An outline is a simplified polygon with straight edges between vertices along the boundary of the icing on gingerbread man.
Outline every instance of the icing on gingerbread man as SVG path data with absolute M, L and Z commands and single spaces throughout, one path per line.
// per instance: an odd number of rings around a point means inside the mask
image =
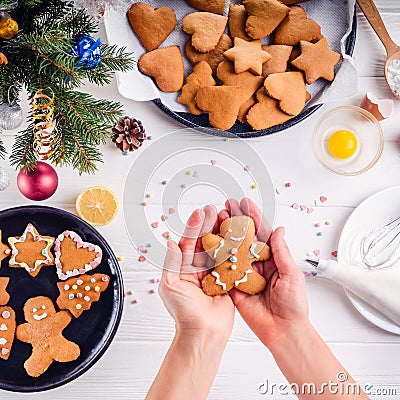
M 214 296 L 228 292 L 235 287 L 239 290 L 251 294 L 259 293 L 266 287 L 266 279 L 252 268 L 252 263 L 256 261 L 263 261 L 269 258 L 270 254 L 270 249 L 265 243 L 254 241 L 255 235 L 255 230 L 254 221 L 249 216 L 234 216 L 223 221 L 220 227 L 220 236 L 209 233 L 202 238 L 203 249 L 215 260 L 215 267 L 213 271 L 207 275 L 202 281 L 202 286 L 203 290 L 207 295 Z
M 32 344 L 32 354 L 24 363 L 25 369 L 30 376 L 37 377 L 44 373 L 54 361 L 63 362 L 69 362 L 78 358 L 80 354 L 80 349 L 78 345 L 66 339 L 62 334 L 63 330 L 68 326 L 72 318 L 70 314 L 66 311 L 56 312 L 52 300 L 47 297 L 39 296 L 28 300 L 25 304 L 24 309 L 24 315 L 27 322 L 17 327 L 17 338 L 21 341 Z

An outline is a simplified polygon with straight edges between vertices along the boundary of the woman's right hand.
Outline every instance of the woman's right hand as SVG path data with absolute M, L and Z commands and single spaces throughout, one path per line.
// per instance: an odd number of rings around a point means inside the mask
M 311 327 L 308 316 L 308 305 L 306 293 L 304 276 L 293 260 L 284 238 L 284 228 L 280 227 L 270 234 L 269 243 L 271 248 L 272 256 L 269 260 L 253 264 L 255 269 L 265 277 L 268 283 L 266 289 L 258 295 L 249 295 L 234 288 L 230 293 L 234 303 L 242 317 L 248 325 L 264 344 L 272 351 L 275 346 L 279 346 L 280 340 L 292 332 L 298 337 L 298 333 Z M 219 215 L 219 223 L 230 216 L 245 215 L 251 216 L 255 223 L 258 241 L 267 242 L 270 229 L 268 222 L 264 219 L 261 211 L 251 199 L 244 198 L 239 202 L 233 198 L 226 202 L 226 210 L 221 211 Z

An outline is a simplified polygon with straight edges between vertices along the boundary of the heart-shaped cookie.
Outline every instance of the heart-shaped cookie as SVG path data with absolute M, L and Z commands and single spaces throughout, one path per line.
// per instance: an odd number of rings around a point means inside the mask
M 182 21 L 182 29 L 188 34 L 192 35 L 192 44 L 195 49 L 200 52 L 205 53 L 215 49 L 224 31 L 228 19 L 227 17 L 207 12 L 194 12 L 185 16 Z
M 140 2 L 133 4 L 126 14 L 128 18 L 131 26 L 137 35 L 144 48 L 148 51 L 158 48 L 175 28 L 176 24 L 176 16 L 172 8 L 168 7 L 161 7 L 154 10 L 150 5 Z
M 294 46 L 298 44 L 301 40 L 309 42 L 317 41 L 322 38 L 320 25 L 313 20 L 308 18 L 305 10 L 299 6 L 292 6 L 286 17 L 274 32 L 274 44 L 281 44 Z
M 225 0 L 186 0 L 186 1 L 191 7 L 204 11 L 208 11 L 217 14 L 224 14 Z
M 54 249 L 55 255 L 55 262 L 59 279 L 64 280 L 73 276 L 83 274 L 97 267 L 101 263 L 102 257 L 102 249 L 97 245 L 88 242 L 84 242 L 80 236 L 75 232 L 67 230 L 60 234 L 55 241 Z
M 248 15 L 246 22 L 246 32 L 252 39 L 260 39 L 271 34 L 271 33 L 281 22 L 286 16 L 289 11 L 289 8 L 278 0 L 243 0 L 243 4 Z
M 288 72 L 271 74 L 265 79 L 264 84 L 267 94 L 271 97 L 280 101 L 279 106 L 283 112 L 289 115 L 296 116 L 301 112 L 305 104 L 306 96 L 306 86 L 302 72 L 295 71 L 297 72 Z
M 209 113 L 209 121 L 211 125 L 218 129 L 227 130 L 233 126 L 236 120 L 242 101 L 242 88 L 237 86 L 211 86 L 200 88 L 196 96 L 196 103 L 199 108 Z
M 8 307 L 0 307 L 0 358 L 6 360 L 9 358 L 11 350 L 15 335 L 16 325 L 15 311 L 12 308 L 7 306 Z
M 176 92 L 182 87 L 184 78 L 184 66 L 181 52 L 179 46 L 172 46 L 165 48 L 157 49 L 145 54 L 139 59 L 138 66 L 139 70 L 144 74 L 154 78 L 159 89 L 165 92 Z
M 6 277 L 0 277 L 0 305 L 4 305 L 7 304 L 10 298 L 10 297 L 6 290 L 7 286 L 9 282 L 10 278 Z

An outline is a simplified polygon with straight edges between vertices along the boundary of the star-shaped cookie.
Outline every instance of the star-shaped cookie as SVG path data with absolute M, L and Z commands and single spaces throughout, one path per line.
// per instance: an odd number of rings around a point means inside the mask
M 0 264 L 2 260 L 7 257 L 11 254 L 11 251 L 8 245 L 4 244 L 2 241 L 2 232 L 0 229 Z M 0 266 L 1 268 L 1 264 Z
M 25 268 L 28 273 L 33 277 L 37 276 L 43 266 L 54 264 L 54 258 L 50 250 L 56 238 L 48 236 L 41 236 L 33 225 L 30 222 L 21 236 L 17 237 L 9 237 L 8 239 L 11 249 L 11 258 L 9 262 L 10 267 L 17 268 Z
M 311 84 L 321 77 L 329 81 L 333 81 L 334 77 L 334 66 L 340 61 L 341 55 L 331 50 L 327 41 L 326 38 L 323 38 L 316 43 L 312 43 L 304 41 L 300 41 L 301 55 L 291 62 L 295 67 L 305 72 L 307 84 Z
M 248 41 L 242 39 L 238 37 L 234 37 L 234 47 L 224 52 L 224 56 L 228 59 L 234 62 L 235 73 L 239 74 L 246 71 L 250 71 L 257 75 L 261 75 L 262 71 L 262 64 L 266 62 L 271 58 L 270 54 L 262 49 L 262 45 L 260 40 Z

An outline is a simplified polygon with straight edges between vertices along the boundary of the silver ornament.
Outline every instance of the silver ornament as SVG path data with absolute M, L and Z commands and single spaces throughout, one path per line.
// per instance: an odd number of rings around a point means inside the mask
M 0 167 L 0 191 L 2 191 L 6 189 L 9 185 L 10 181 L 10 176 L 8 172 L 4 168 Z
M 23 115 L 21 107 L 16 103 L 4 103 L 0 105 L 0 128 L 7 130 L 12 130 L 18 128 L 22 124 L 23 120 Z

